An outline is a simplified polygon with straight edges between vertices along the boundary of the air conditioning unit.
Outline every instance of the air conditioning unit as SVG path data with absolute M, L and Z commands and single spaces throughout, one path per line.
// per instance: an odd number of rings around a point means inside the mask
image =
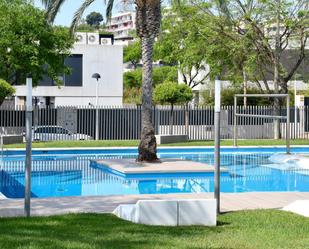
M 78 31 L 75 35 L 76 40 L 75 43 L 75 44 L 86 45 L 87 43 L 87 33 L 79 32 Z
M 88 40 L 87 38 L 88 42 L 88 45 L 99 45 L 99 34 L 97 33 L 89 33 L 87 34 Z
M 101 38 L 100 40 L 100 44 L 103 45 L 112 45 L 112 39 L 110 38 Z

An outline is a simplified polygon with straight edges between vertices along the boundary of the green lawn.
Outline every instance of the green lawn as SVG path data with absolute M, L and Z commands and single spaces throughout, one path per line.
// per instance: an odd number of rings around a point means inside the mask
M 41 142 L 34 142 L 33 145 L 34 148 L 44 148 L 77 147 L 115 147 L 138 146 L 139 141 L 135 140 L 105 140 L 101 141 L 63 141 Z M 238 146 L 256 146 L 269 145 L 267 146 L 274 145 L 285 145 L 285 140 L 268 140 L 238 140 Z M 166 144 L 161 146 L 213 146 L 214 142 L 210 140 L 205 141 L 191 141 L 180 143 Z M 309 139 L 304 139 L 302 140 L 291 140 L 291 145 L 309 145 Z M 5 148 L 24 148 L 26 144 L 15 144 L 13 145 L 6 145 Z M 227 146 L 232 146 L 234 141 L 230 140 L 222 140 L 220 145 Z
M 173 248 L 181 249 L 224 248 L 247 249 L 251 248 L 258 249 L 284 249 L 302 249 L 309 248 L 309 218 L 304 217 L 281 211 L 273 210 L 257 210 L 228 213 L 219 216 L 218 226 L 213 228 L 201 227 L 155 227 L 133 224 L 119 219 L 111 215 L 93 214 L 74 214 L 54 217 L 18 218 L 0 218 L 0 248 L 6 249 L 15 248 L 23 249 L 66 248 L 78 248 L 82 249 L 99 248 L 129 249 L 150 248 L 164 249 Z

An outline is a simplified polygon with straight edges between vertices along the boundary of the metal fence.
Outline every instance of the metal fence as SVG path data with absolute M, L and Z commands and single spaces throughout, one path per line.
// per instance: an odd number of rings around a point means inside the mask
M 33 136 L 35 140 L 85 140 L 95 138 L 96 126 L 95 128 L 97 116 L 99 120 L 99 140 L 132 140 L 140 138 L 141 122 L 141 106 L 132 105 L 130 106 L 106 106 L 98 108 L 98 117 L 96 114 L 96 108 L 89 106 L 72 106 L 52 108 L 34 108 L 33 113 Z M 209 140 L 213 139 L 214 133 L 214 108 L 211 106 L 201 106 L 191 107 L 179 106 L 175 107 L 172 115 L 170 106 L 155 106 L 153 109 L 153 121 L 156 134 L 187 134 L 190 140 Z M 269 118 L 245 117 L 237 117 L 238 139 L 269 139 L 273 138 L 273 120 Z M 7 134 L 22 134 L 25 130 L 25 110 L 24 106 L 19 106 L 13 107 L 4 105 L 0 107 L 0 132 Z M 309 138 L 309 107 L 305 106 L 290 109 L 291 123 L 290 127 L 292 140 L 296 138 L 301 139 Z M 221 112 L 221 139 L 233 139 L 233 106 L 223 106 Z M 237 106 L 237 112 L 241 113 L 265 115 L 273 115 L 273 106 Z M 286 121 L 281 119 L 281 136 L 285 139 L 285 129 Z M 281 108 L 281 115 L 286 115 L 286 108 Z

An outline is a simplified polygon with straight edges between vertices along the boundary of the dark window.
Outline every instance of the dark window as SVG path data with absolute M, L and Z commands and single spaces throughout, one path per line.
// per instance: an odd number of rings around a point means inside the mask
M 71 72 L 70 74 L 64 76 L 64 77 L 61 75 L 58 77 L 62 79 L 60 80 L 63 80 L 63 85 L 66 86 L 82 86 L 82 80 L 83 72 L 82 74 L 83 66 L 83 55 L 79 54 L 75 54 L 65 58 L 64 64 L 70 68 Z M 38 83 L 39 86 L 55 86 L 56 82 L 46 75 L 44 75 L 42 79 Z
M 82 86 L 82 82 L 83 72 L 82 74 L 83 66 L 83 56 L 81 55 L 71 55 L 71 56 L 66 58 L 65 61 L 65 65 L 71 68 L 71 74 L 67 75 L 65 75 L 64 80 L 64 85 L 67 86 Z
M 42 79 L 38 82 L 38 85 L 41 86 L 52 86 L 56 85 L 54 81 L 47 75 L 43 75 Z M 47 69 L 47 65 L 45 65 L 42 67 L 46 70 Z
M 46 75 L 45 75 L 41 78 L 43 79 L 39 81 L 38 84 L 40 86 L 55 86 L 56 84 L 51 78 Z

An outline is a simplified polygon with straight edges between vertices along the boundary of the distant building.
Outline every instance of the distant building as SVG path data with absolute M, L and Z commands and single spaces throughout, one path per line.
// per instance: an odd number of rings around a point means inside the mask
M 113 45 L 112 37 L 97 34 L 99 33 L 76 33 L 77 41 L 74 46 L 69 57 L 65 59 L 65 64 L 71 68 L 71 75 L 58 76 L 63 80 L 63 85 L 59 88 L 52 79 L 45 77 L 33 90 L 33 95 L 35 100 L 35 104 L 43 106 L 58 106 L 95 105 L 96 101 L 96 80 L 92 78 L 92 73 L 98 73 L 102 76 L 99 82 L 99 88 L 98 95 L 99 105 L 121 105 L 123 94 L 123 46 Z M 26 89 L 25 85 L 16 86 L 15 105 L 22 105 L 25 103 Z
M 114 34 L 115 41 L 116 40 L 122 40 L 128 38 L 133 38 L 130 34 L 130 32 L 135 30 L 136 29 L 135 20 L 135 12 L 125 12 L 112 16 L 110 21 L 107 25 L 107 30 L 112 33 Z

